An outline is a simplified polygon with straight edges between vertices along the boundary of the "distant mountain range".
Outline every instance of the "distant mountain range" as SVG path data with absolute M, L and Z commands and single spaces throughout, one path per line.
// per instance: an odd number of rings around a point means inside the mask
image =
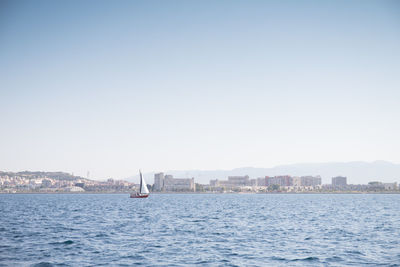
M 392 182 L 400 182 L 400 165 L 385 161 L 380 161 L 368 162 L 357 161 L 353 162 L 312 163 L 281 165 L 271 168 L 262 168 L 246 167 L 229 170 L 176 170 L 166 171 L 163 173 L 172 175 L 176 178 L 189 178 L 194 177 L 197 183 L 208 184 L 210 179 L 226 180 L 228 176 L 243 175 L 249 175 L 250 178 L 255 178 L 268 176 L 283 175 L 301 176 L 310 175 L 320 175 L 322 178 L 322 183 L 331 183 L 331 178 L 335 176 L 347 176 L 349 184 L 366 184 L 371 181 Z M 154 177 L 154 172 L 144 173 L 144 176 L 148 183 L 153 183 Z M 139 182 L 139 175 L 127 178 L 128 181 Z

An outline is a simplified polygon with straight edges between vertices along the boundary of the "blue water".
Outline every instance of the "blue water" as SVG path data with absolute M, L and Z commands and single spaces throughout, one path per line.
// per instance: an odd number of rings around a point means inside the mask
M 287 194 L 251 195 L 152 195 L 147 199 L 130 199 L 127 194 L 105 195 L 83 194 L 69 195 L 0 195 L 0 266 L 125 266 L 140 265 L 151 266 L 168 265 L 173 266 L 194 265 L 217 266 L 373 266 L 400 266 L 400 195 L 291 195 Z

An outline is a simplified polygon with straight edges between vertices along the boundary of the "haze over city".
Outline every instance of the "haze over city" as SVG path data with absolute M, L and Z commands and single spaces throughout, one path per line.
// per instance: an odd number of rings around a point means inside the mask
M 124 178 L 136 175 L 140 168 L 146 171 L 191 170 L 227 170 L 247 166 L 269 168 L 281 164 L 386 160 L 400 164 L 400 104 L 400 3 L 395 1 L 341 1 L 335 2 L 309 1 L 300 3 L 287 1 L 221 1 L 177 2 L 127 1 L 111 7 L 108 1 L 85 2 L 63 1 L 7 1 L 3 1 L 0 5 L 0 170 L 11 171 L 33 170 L 64 171 L 84 176 L 90 171 L 91 179 Z

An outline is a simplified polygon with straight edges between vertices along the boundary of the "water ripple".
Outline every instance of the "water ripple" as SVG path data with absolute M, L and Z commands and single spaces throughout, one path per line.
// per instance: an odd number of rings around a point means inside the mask
M 0 266 L 130 266 L 134 265 L 153 266 L 185 266 L 189 265 L 214 266 L 361 266 L 367 265 L 399 266 L 400 258 L 400 195 L 191 195 L 152 195 L 147 199 L 131 199 L 126 195 L 0 195 Z

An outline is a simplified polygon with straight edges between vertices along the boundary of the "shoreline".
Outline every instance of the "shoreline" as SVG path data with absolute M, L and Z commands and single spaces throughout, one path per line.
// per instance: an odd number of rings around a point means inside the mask
M 181 195 L 215 195 L 301 195 L 312 195 L 319 194 L 323 195 L 330 194 L 355 194 L 359 195 L 366 194 L 400 194 L 400 191 L 393 191 L 389 192 L 272 192 L 264 193 L 266 192 L 261 193 L 251 192 L 228 192 L 224 193 L 216 192 L 153 192 L 149 195 L 176 195 L 174 194 Z M 20 195 L 25 194 L 29 195 L 34 194 L 43 195 L 47 194 L 56 195 L 78 195 L 101 194 L 105 194 L 103 195 L 112 194 L 129 194 L 132 192 L 0 192 L 0 195 Z

